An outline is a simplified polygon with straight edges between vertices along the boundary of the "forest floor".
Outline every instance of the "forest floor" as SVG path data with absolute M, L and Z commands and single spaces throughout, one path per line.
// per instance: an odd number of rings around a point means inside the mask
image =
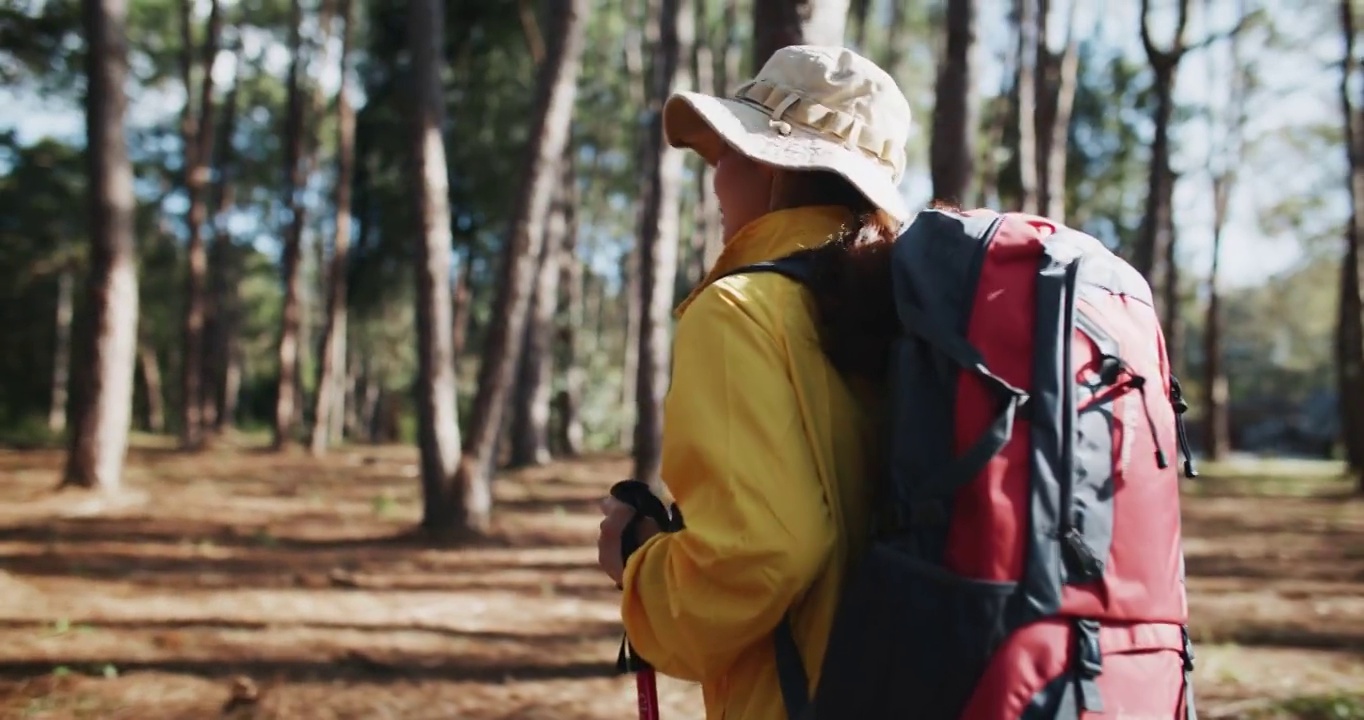
M 596 499 L 628 470 L 619 457 L 592 457 L 498 477 L 496 530 L 490 543 L 466 549 L 432 549 L 406 538 L 420 511 L 415 450 L 403 447 L 351 447 L 317 461 L 300 452 L 281 455 L 230 445 L 189 457 L 143 438 L 130 456 L 125 493 L 113 500 L 53 492 L 62 458 L 56 450 L 0 451 L 0 718 L 209 719 L 429 719 L 620 720 L 635 717 L 633 682 L 613 674 L 620 629 L 614 590 L 595 567 Z M 1222 467 L 1191 490 L 1185 504 L 1189 580 L 1198 662 L 1196 681 L 1200 712 L 1207 717 L 1364 717 L 1364 500 L 1348 499 L 1333 469 L 1316 464 L 1258 463 Z M 665 720 L 701 719 L 700 696 L 695 686 L 659 678 Z

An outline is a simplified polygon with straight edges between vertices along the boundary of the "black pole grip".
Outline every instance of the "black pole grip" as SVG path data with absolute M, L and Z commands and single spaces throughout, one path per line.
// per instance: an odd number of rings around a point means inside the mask
M 644 518 L 652 519 L 665 533 L 681 529 L 681 517 L 674 506 L 672 513 L 644 482 L 636 480 L 623 480 L 612 486 L 609 493 L 612 497 L 634 509 L 635 513 L 622 530 L 621 545 L 622 561 L 623 565 L 640 545 L 638 529 L 640 523 Z M 617 660 L 617 672 L 636 672 L 651 666 L 634 652 L 627 639 L 623 638 Z

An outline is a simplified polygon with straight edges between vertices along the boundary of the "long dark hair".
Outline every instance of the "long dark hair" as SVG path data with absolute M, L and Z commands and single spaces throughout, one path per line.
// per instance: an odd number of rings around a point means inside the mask
M 815 205 L 840 205 L 852 212 L 852 218 L 830 242 L 803 252 L 814 260 L 815 275 L 811 288 L 815 297 L 823 349 L 833 366 L 842 374 L 859 376 L 878 382 L 884 379 L 891 341 L 898 329 L 891 282 L 891 251 L 899 226 L 890 215 L 874 205 L 846 179 L 836 173 L 825 171 L 783 172 L 775 195 L 779 195 L 782 208 Z

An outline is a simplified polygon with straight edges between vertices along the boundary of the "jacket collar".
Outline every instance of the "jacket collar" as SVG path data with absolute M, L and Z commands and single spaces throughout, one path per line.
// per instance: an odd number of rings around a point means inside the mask
M 746 265 L 773 260 L 802 250 L 820 246 L 833 239 L 843 225 L 851 219 L 851 213 L 840 205 L 802 207 L 770 212 L 752 221 L 739 230 L 724 247 L 706 276 L 679 305 L 673 314 L 679 318 L 690 303 L 707 287 L 728 273 Z

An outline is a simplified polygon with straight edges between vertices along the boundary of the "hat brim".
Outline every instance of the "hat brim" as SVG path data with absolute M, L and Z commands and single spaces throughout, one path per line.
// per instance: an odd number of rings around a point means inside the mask
M 789 170 L 825 170 L 837 173 L 855 186 L 874 204 L 902 223 L 909 218 L 909 209 L 891 175 L 884 166 L 863 154 L 793 124 L 789 135 L 782 135 L 771 127 L 769 114 L 741 102 L 693 92 L 680 92 L 672 95 L 665 104 L 663 122 L 665 138 L 672 147 L 692 149 L 714 166 L 726 144 L 754 161 Z

